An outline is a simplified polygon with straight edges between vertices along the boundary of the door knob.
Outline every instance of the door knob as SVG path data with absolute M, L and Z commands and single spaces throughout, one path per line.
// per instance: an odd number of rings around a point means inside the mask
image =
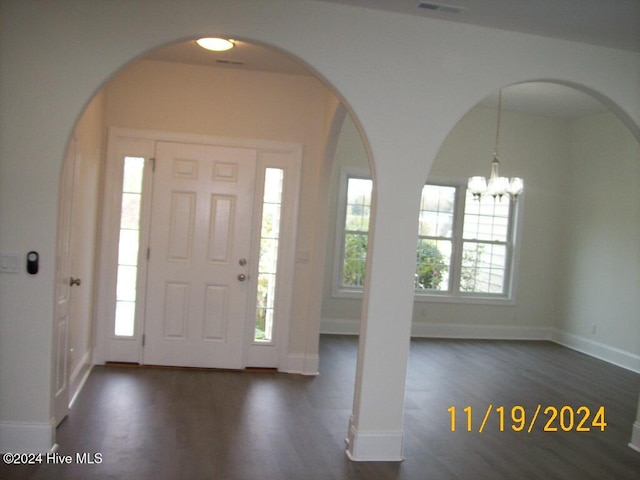
M 77 278 L 70 277 L 69 285 L 72 287 L 72 286 L 77 285 L 75 286 L 80 286 L 81 284 L 81 279 Z
M 242 273 L 237 276 L 237 279 L 242 282 L 246 280 L 247 276 L 244 274 Z

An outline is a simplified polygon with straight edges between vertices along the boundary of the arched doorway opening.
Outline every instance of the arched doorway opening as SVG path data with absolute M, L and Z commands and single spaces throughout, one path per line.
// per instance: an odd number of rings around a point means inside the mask
M 574 87 L 550 82 L 528 82 L 505 87 L 499 149 L 502 175 L 522 177 L 525 181 L 525 191 L 520 201 L 517 262 L 512 291 L 503 290 L 493 302 L 507 301 L 507 308 L 496 308 L 483 298 L 477 298 L 478 309 L 488 311 L 469 324 L 492 326 L 513 324 L 519 328 L 527 326 L 543 328 L 528 333 L 522 328 L 515 336 L 544 336 L 544 329 L 553 326 L 541 318 L 555 318 L 555 310 L 567 300 L 559 297 L 564 289 L 550 283 L 570 281 L 558 273 L 547 279 L 548 273 L 573 257 L 569 252 L 574 249 L 562 242 L 575 234 L 571 225 L 579 216 L 581 202 L 600 203 L 594 200 L 587 200 L 586 194 L 615 198 L 625 191 L 613 188 L 628 183 L 629 189 L 637 179 L 633 170 L 635 150 L 638 141 L 619 114 L 599 99 Z M 427 183 L 456 181 L 463 186 L 471 175 L 489 175 L 496 134 L 497 92 L 473 108 L 458 122 L 442 145 L 427 179 Z M 338 205 L 337 199 L 347 195 L 347 185 L 334 174 L 335 202 L 333 206 L 331 233 L 338 240 L 329 245 L 323 309 L 323 332 L 358 334 L 360 295 L 356 288 L 347 289 L 335 273 L 345 260 L 338 248 L 342 235 L 334 233 L 345 229 L 344 205 Z M 468 336 L 464 321 L 473 298 L 460 299 L 459 306 L 452 309 L 452 299 L 439 303 L 449 287 L 441 281 L 434 295 L 416 299 L 413 319 L 415 335 Z M 356 126 L 347 119 L 340 138 L 345 153 L 337 152 L 336 168 L 359 170 L 361 176 L 368 176 L 366 151 Z M 608 143 L 613 151 L 619 138 L 622 151 L 603 157 L 622 162 L 618 165 L 602 161 L 599 156 L 584 151 L 589 142 L 596 143 L 601 151 Z M 599 175 L 588 181 L 580 181 L 587 156 Z M 602 123 L 601 132 L 583 133 L 589 122 Z M 590 336 L 603 334 L 591 333 L 594 325 L 583 324 L 580 332 Z M 636 347 L 621 337 L 626 349 L 633 352 Z M 596 187 L 595 181 L 615 189 L 610 193 L 603 187 Z M 625 339 L 636 338 L 634 332 L 626 331 Z M 540 298 L 550 299 L 545 308 L 541 307 Z M 631 273 L 627 280 L 624 285 L 635 284 Z M 603 231 L 621 230 L 611 226 Z M 620 317 L 631 318 L 631 311 Z M 495 332 L 500 336 L 515 333 Z M 630 209 L 634 202 L 624 202 Z M 532 314 L 517 313 L 521 309 Z M 555 233 L 541 235 L 545 230 Z M 337 266 L 331 274 L 330 265 Z M 620 219 L 620 226 L 628 224 Z M 634 255 L 631 250 L 624 255 Z
M 634 301 L 640 285 L 637 276 L 638 251 L 632 240 L 639 226 L 635 220 L 628 222 L 626 218 L 637 218 L 637 183 L 640 179 L 637 136 L 622 116 L 599 95 L 556 82 L 527 82 L 503 88 L 504 103 L 499 145 L 502 175 L 524 177 L 525 192 L 518 201 L 513 238 L 514 247 L 510 262 L 496 258 L 493 263 L 509 268 L 508 282 L 499 293 L 466 290 L 456 297 L 447 294 L 456 286 L 440 283 L 436 292 L 416 292 L 411 333 L 415 336 L 434 337 L 551 340 L 637 372 L 636 352 L 639 335 Z M 492 95 L 469 111 L 454 128 L 441 147 L 426 181 L 432 184 L 458 185 L 464 189 L 469 175 L 489 175 L 496 132 L 496 95 Z M 327 252 L 327 273 L 325 283 L 321 332 L 357 335 L 360 327 L 361 290 L 343 288 L 342 277 L 335 274 L 346 261 L 340 247 L 346 233 L 346 200 L 342 206 L 334 205 L 332 229 L 336 240 Z M 356 127 L 343 129 L 345 145 L 357 145 L 352 151 L 364 152 Z M 333 188 L 338 189 L 343 198 L 348 198 L 347 183 L 334 180 Z M 344 160 L 345 167 L 359 155 L 347 154 Z M 608 293 L 594 296 L 592 292 L 603 289 Z M 455 268 L 447 258 L 446 269 Z M 599 274 L 593 275 L 595 262 Z
M 312 315 L 294 315 L 301 311 L 319 311 L 319 291 L 316 287 L 322 280 L 324 242 L 316 240 L 325 234 L 320 218 L 324 218 L 328 182 L 323 171 L 325 143 L 330 135 L 333 118 L 344 107 L 335 93 L 305 67 L 285 54 L 250 42 L 236 41 L 237 54 L 212 55 L 201 51 L 189 40 L 153 52 L 127 66 L 109 81 L 92 100 L 77 124 L 74 142 L 88 152 L 75 157 L 83 180 L 76 182 L 75 208 L 74 243 L 83 243 L 88 251 L 82 259 L 72 260 L 71 276 L 82 278 L 82 285 L 72 292 L 78 296 L 96 290 L 95 304 L 85 300 L 70 320 L 68 328 L 69 349 L 60 352 L 59 365 L 67 365 L 66 378 L 71 386 L 70 397 L 78 391 L 92 364 L 108 361 L 129 361 L 145 363 L 142 353 L 142 342 L 148 341 L 140 308 L 127 336 L 115 334 L 114 321 L 118 292 L 123 290 L 123 302 L 144 298 L 143 292 L 146 268 L 146 226 L 164 215 L 162 211 L 150 214 L 135 237 L 142 239 L 133 254 L 141 264 L 122 263 L 120 270 L 138 269 L 138 277 L 118 287 L 118 249 L 123 237 L 131 237 L 129 228 L 121 228 L 123 197 L 140 193 L 123 190 L 124 164 L 112 169 L 111 159 L 141 158 L 149 171 L 157 143 L 204 144 L 218 141 L 226 147 L 254 151 L 259 165 L 285 165 L 293 154 L 300 156 L 296 184 L 284 184 L 283 193 L 291 197 L 288 205 L 274 214 L 288 230 L 289 236 L 281 239 L 277 257 L 279 266 L 288 255 L 290 259 L 282 275 L 278 274 L 277 290 L 271 285 L 262 290 L 257 266 L 266 263 L 258 258 L 273 237 L 260 244 L 260 220 L 254 212 L 252 242 L 255 248 L 253 258 L 244 256 L 232 259 L 234 266 L 244 258 L 255 270 L 245 273 L 248 285 L 253 281 L 258 294 L 248 302 L 253 310 L 265 310 L 260 298 L 280 291 L 283 299 L 270 307 L 283 317 L 305 318 L 274 330 L 278 341 L 265 342 L 253 335 L 253 328 L 246 327 L 243 334 L 249 341 L 243 352 L 243 366 L 275 367 L 283 371 L 307 374 L 318 373 L 318 320 Z M 272 365 L 257 364 L 249 350 L 266 351 L 268 346 L 277 344 L 279 348 Z M 257 176 L 255 189 L 261 198 L 265 172 L 264 168 Z M 253 204 L 255 212 L 267 210 L 266 204 L 258 199 Z M 146 304 L 166 304 L 166 300 L 152 300 L 147 295 Z M 146 204 L 134 216 L 144 218 Z M 100 230 L 97 223 L 98 211 L 103 216 Z M 154 202 L 161 189 L 154 187 Z M 121 146 L 132 149 L 127 153 Z

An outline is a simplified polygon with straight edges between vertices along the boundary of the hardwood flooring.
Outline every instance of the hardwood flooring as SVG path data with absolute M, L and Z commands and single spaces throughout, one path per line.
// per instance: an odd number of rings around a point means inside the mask
M 237 480 L 370 479 L 640 479 L 640 454 L 627 447 L 636 413 L 640 384 L 639 375 L 548 342 L 477 341 L 418 339 L 412 341 L 405 405 L 405 462 L 354 462 L 346 459 L 344 442 L 352 406 L 357 337 L 322 336 L 320 376 L 315 377 L 271 373 L 117 367 L 95 367 L 69 417 L 57 429 L 58 455 L 72 455 L 75 461 L 69 465 L 42 465 L 35 467 L 0 466 L 0 479 L 232 479 Z M 584 405 L 595 412 L 600 405 L 605 406 L 605 430 L 563 432 L 558 418 L 553 424 L 559 432 L 544 432 L 543 412 L 531 433 L 512 431 L 511 407 L 520 404 L 530 419 L 537 406 L 571 406 L 573 411 Z M 101 464 L 81 465 L 75 462 L 77 453 L 101 453 Z M 472 432 L 466 432 L 466 406 L 472 406 Z M 451 432 L 450 406 L 457 407 L 456 432 Z M 499 416 L 495 408 L 505 406 L 504 432 L 500 431 Z M 478 432 L 489 403 L 493 407 L 482 433 Z M 569 426 L 569 413 L 565 408 L 565 427 Z

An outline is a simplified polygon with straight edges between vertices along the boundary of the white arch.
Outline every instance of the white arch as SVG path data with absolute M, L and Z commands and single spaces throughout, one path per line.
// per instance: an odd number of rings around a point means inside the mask
M 402 456 L 402 406 L 412 302 L 412 248 L 420 187 L 444 138 L 465 112 L 496 87 L 541 77 L 583 86 L 608 98 L 638 137 L 640 126 L 640 55 L 588 45 L 321 2 L 293 0 L 214 2 L 87 2 L 69 1 L 39 3 L 36 8 L 26 2 L 4 2 L 0 31 L 0 114 L 0 250 L 21 252 L 26 241 L 41 253 L 41 273 L 36 277 L 0 275 L 0 361 L 5 366 L 0 374 L 0 450 L 41 449 L 51 442 L 49 393 L 50 389 L 50 366 L 54 252 L 58 190 L 57 180 L 66 141 L 81 110 L 100 86 L 126 63 L 155 47 L 202 33 L 227 32 L 280 48 L 307 63 L 346 99 L 368 141 L 376 178 L 376 218 L 371 233 L 370 275 L 363 310 L 363 338 L 350 439 L 350 453 L 353 458 L 398 459 Z M 398 354 L 391 358 L 380 350 L 381 342 Z M 390 328 L 389 317 L 397 322 Z

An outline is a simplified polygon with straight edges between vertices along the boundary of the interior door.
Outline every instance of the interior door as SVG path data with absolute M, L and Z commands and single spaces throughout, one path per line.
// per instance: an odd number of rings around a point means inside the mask
M 58 207 L 58 226 L 56 248 L 55 301 L 53 336 L 54 341 L 53 348 L 54 367 L 53 378 L 53 414 L 57 425 L 67 416 L 69 409 L 69 376 L 68 343 L 71 303 L 71 287 L 76 281 L 72 281 L 70 274 L 71 262 L 72 221 L 76 163 L 76 140 L 72 139 L 69 144 L 63 165 L 60 182 L 60 191 Z
M 148 268 L 143 357 L 144 364 L 243 369 L 243 351 L 247 309 L 251 291 L 248 274 L 251 263 L 251 245 L 257 153 L 256 149 L 168 142 L 157 142 L 150 233 L 150 251 Z

